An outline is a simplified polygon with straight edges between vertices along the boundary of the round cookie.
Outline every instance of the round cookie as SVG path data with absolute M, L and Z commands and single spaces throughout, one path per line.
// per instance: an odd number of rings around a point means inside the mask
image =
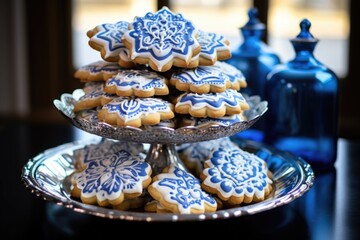
M 164 169 L 164 173 L 159 174 L 154 177 L 152 182 L 147 189 L 149 193 L 154 199 L 158 201 L 163 208 L 174 213 L 189 214 L 198 214 L 208 212 L 215 212 L 217 208 L 217 202 L 213 197 L 202 190 L 200 185 L 200 181 L 192 175 L 171 164 L 168 168 Z
M 183 17 L 182 14 L 175 14 L 166 7 L 164 7 L 155 13 L 148 12 L 144 17 L 136 17 L 129 27 L 129 31 L 125 32 L 122 38 L 122 42 L 130 50 L 130 58 L 134 63 L 141 64 L 148 64 L 153 70 L 161 72 L 167 71 L 173 66 L 186 68 L 187 67 L 196 67 L 192 58 L 200 52 L 201 48 L 199 43 L 197 40 L 198 30 L 191 22 Z
M 147 98 L 125 97 L 117 97 L 110 102 L 105 104 L 99 112 L 98 116 L 99 120 L 103 121 L 109 124 L 116 126 L 127 126 L 140 127 L 144 125 L 154 125 L 159 124 L 161 120 L 166 120 L 174 118 L 173 105 L 167 101 L 157 98 Z
M 201 48 L 201 50 L 199 54 L 199 65 L 212 65 L 218 60 L 225 60 L 231 58 L 232 54 L 231 55 L 230 45 L 229 41 L 222 35 L 214 33 L 210 33 L 199 30 L 198 40 L 200 44 Z
M 112 77 L 107 80 L 104 87 L 104 91 L 111 94 L 116 94 L 119 96 L 128 96 L 147 97 L 151 97 L 155 95 L 169 95 L 169 90 L 167 85 L 169 80 L 164 77 L 156 72 L 145 70 L 140 70 L 130 69 L 119 71 L 116 75 Z
M 203 118 L 203 117 L 220 118 L 226 115 L 240 114 L 244 110 L 248 110 L 249 106 L 245 99 L 240 92 L 230 89 L 229 89 L 222 93 L 197 94 L 195 93 L 184 93 L 177 97 L 175 107 L 175 112 L 181 114 L 189 114 L 194 117 Z
M 219 148 L 218 150 L 214 151 L 211 158 L 204 163 L 205 167 L 201 175 L 202 183 L 202 188 L 209 193 L 215 194 L 223 201 L 230 205 L 245 203 L 259 202 L 264 200 L 270 193 L 272 189 L 272 184 L 271 175 L 268 169 L 265 161 L 255 155 L 240 149 L 231 149 Z
M 140 196 L 145 188 L 148 186 L 151 181 L 151 177 L 150 176 L 152 171 L 150 166 L 142 157 L 132 156 L 128 151 L 121 150 L 113 154 L 104 156 L 96 160 L 90 162 L 83 171 L 77 172 L 72 175 L 71 196 L 80 198 L 82 202 L 89 204 L 97 204 L 100 206 L 118 205 L 123 202 L 125 198 L 134 198 Z
M 94 49 L 101 52 L 101 56 L 105 61 L 112 62 L 117 62 L 121 66 L 127 68 L 135 66 L 129 57 L 129 51 L 124 45 L 121 39 L 124 34 L 128 29 L 129 23 L 125 21 L 120 21 L 114 24 L 108 23 L 99 25 L 86 33 L 89 38 L 89 45 Z
M 114 75 L 116 75 L 119 70 L 124 69 L 117 64 L 117 63 L 101 61 L 98 61 L 91 63 L 81 67 L 75 72 L 74 77 L 80 79 L 81 82 L 103 81 L 104 81 L 113 76 Z

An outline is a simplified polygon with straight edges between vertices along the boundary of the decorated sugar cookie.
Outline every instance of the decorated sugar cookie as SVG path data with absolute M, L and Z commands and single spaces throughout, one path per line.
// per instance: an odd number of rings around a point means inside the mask
M 234 124 L 237 123 L 245 121 L 247 119 L 241 114 L 235 114 L 233 115 L 225 116 L 218 118 L 212 118 L 208 117 L 204 118 L 195 118 L 191 116 L 187 115 L 184 115 L 178 119 L 178 126 L 181 127 L 187 127 L 191 126 L 195 127 L 215 126 L 229 126 Z
M 199 54 L 199 65 L 212 65 L 218 60 L 223 60 L 231 58 L 231 52 L 229 44 L 230 44 L 228 40 L 222 35 L 219 34 L 206 32 L 199 30 L 198 40 L 200 44 L 201 48 L 201 50 Z
M 117 64 L 117 63 L 101 61 L 97 61 L 92 63 L 91 63 L 81 67 L 75 72 L 74 77 L 79 79 L 83 82 L 102 81 L 106 80 L 114 75 L 116 75 L 119 70 L 124 69 Z
M 161 120 L 165 120 L 174 118 L 173 105 L 167 101 L 157 98 L 147 98 L 125 97 L 118 97 L 103 106 L 103 108 L 99 112 L 98 117 L 99 119 L 112 125 L 119 126 L 127 126 L 140 127 L 144 125 L 154 125 L 159 124 Z
M 123 44 L 130 50 L 130 59 L 137 64 L 148 64 L 154 71 L 164 72 L 168 70 L 173 66 L 182 67 L 184 68 L 189 67 L 192 62 L 192 58 L 198 54 L 201 48 L 199 43 L 197 40 L 198 30 L 191 22 L 183 17 L 182 14 L 175 14 L 166 7 L 164 7 L 155 13 L 148 12 L 144 17 L 136 17 L 129 27 L 130 30 L 124 33 L 122 40 Z
M 189 114 L 194 117 L 198 117 L 200 118 L 204 117 L 219 118 L 227 115 L 240 114 L 244 110 L 248 110 L 249 106 L 245 99 L 240 92 L 230 89 L 229 89 L 222 93 L 197 94 L 195 93 L 184 93 L 179 96 L 176 101 L 175 108 L 175 112 L 181 114 Z
M 89 204 L 97 204 L 101 206 L 118 205 L 122 203 L 125 198 L 134 198 L 140 196 L 145 188 L 148 186 L 151 181 L 151 177 L 150 176 L 152 171 L 150 165 L 143 160 L 145 159 L 135 156 L 133 156 L 128 152 L 124 150 L 120 150 L 120 151 L 110 155 L 106 155 L 99 159 L 91 161 L 84 170 L 73 174 L 72 179 L 71 195 L 74 197 L 79 197 L 82 202 Z
M 74 152 L 74 154 L 76 161 L 75 166 L 77 170 L 81 170 L 85 169 L 88 164 L 93 161 L 98 160 L 106 156 L 111 155 L 122 150 L 126 150 L 128 152 L 133 156 L 138 156 L 142 152 L 144 148 L 142 143 L 136 143 L 124 141 L 120 141 L 110 140 L 103 137 L 98 143 L 94 144 L 86 145 L 85 147 L 78 150 Z
M 138 70 L 130 69 L 120 71 L 113 77 L 108 79 L 105 84 L 104 91 L 111 94 L 116 94 L 119 96 L 130 96 L 147 97 L 151 97 L 155 95 L 166 95 L 170 92 L 167 85 L 169 80 L 164 77 L 156 72 L 145 70 Z
M 100 51 L 102 57 L 105 61 L 114 62 L 118 62 L 120 66 L 128 68 L 134 65 L 129 57 L 129 52 L 122 42 L 121 38 L 128 29 L 129 23 L 125 21 L 120 21 L 114 24 L 107 23 L 96 26 L 94 29 L 88 31 L 87 35 L 89 38 L 89 45 L 94 49 Z
M 174 165 L 170 165 L 170 168 L 163 170 L 167 173 L 161 173 L 154 177 L 153 182 L 148 188 L 148 191 L 153 198 L 159 202 L 162 207 L 174 213 L 179 213 L 184 214 L 212 212 L 216 211 L 217 207 L 217 203 L 213 197 L 202 190 L 200 185 L 200 181 L 191 174 L 184 171 Z
M 94 88 L 94 90 L 91 90 L 83 95 L 83 96 L 79 98 L 79 100 L 75 102 L 73 111 L 76 113 L 82 110 L 85 110 L 95 108 L 99 106 L 103 106 L 105 104 L 109 102 L 116 97 L 116 95 L 110 94 L 107 93 L 103 91 L 102 87 L 98 87 L 100 88 Z
M 220 71 L 229 76 L 230 80 L 230 81 L 232 84 L 231 89 L 233 89 L 239 91 L 241 87 L 242 88 L 243 88 L 247 87 L 247 83 L 245 77 L 241 71 L 232 65 L 229 64 L 223 61 L 218 61 L 212 66 L 218 69 Z
M 181 91 L 189 91 L 200 94 L 212 92 L 210 93 L 219 93 L 223 92 L 227 89 L 231 88 L 232 84 L 229 76 L 218 70 L 220 69 L 211 66 L 198 66 L 197 68 L 189 69 L 180 69 L 176 72 L 171 75 L 170 84 L 174 86 Z
M 209 193 L 215 194 L 222 200 L 231 205 L 245 203 L 249 203 L 263 201 L 270 193 L 272 189 L 272 182 L 266 162 L 255 155 L 240 149 L 233 148 L 231 149 L 220 148 L 213 152 L 211 159 L 205 161 L 205 168 L 201 174 L 202 184 L 202 188 Z

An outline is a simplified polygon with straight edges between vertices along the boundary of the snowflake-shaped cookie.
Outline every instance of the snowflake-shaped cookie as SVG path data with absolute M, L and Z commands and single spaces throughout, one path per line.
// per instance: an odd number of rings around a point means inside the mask
M 197 213 L 214 212 L 217 208 L 217 204 L 214 198 L 202 190 L 200 185 L 200 181 L 192 175 L 173 165 L 168 168 L 168 173 L 162 173 L 154 177 L 154 181 L 148 188 L 150 195 L 159 202 L 162 207 L 174 213 L 179 213 L 186 214 Z
M 182 16 L 182 14 L 175 14 L 166 7 L 164 7 L 155 13 L 148 12 L 144 17 L 136 17 L 129 27 L 130 30 L 124 33 L 122 40 L 124 44 L 130 51 L 130 57 L 133 62 L 140 64 L 149 64 L 150 67 L 156 71 L 164 72 L 170 69 L 172 66 L 185 67 L 189 66 L 193 56 L 197 55 L 200 51 L 200 46 L 197 40 L 198 31 L 193 24 Z
M 130 96 L 147 97 L 151 97 L 155 95 L 168 95 L 169 91 L 167 84 L 169 80 L 164 77 L 156 72 L 145 70 L 140 70 L 130 69 L 120 71 L 113 77 L 108 79 L 105 84 L 104 91 L 112 94 L 116 94 L 119 96 Z
M 223 61 L 218 61 L 212 66 L 218 69 L 220 71 L 229 76 L 232 85 L 231 89 L 234 89 L 238 91 L 241 89 L 239 88 L 243 88 L 247 87 L 247 83 L 244 75 L 243 74 L 239 69 L 232 65 Z
M 200 44 L 201 48 L 201 50 L 199 54 L 199 65 L 212 65 L 218 60 L 223 60 L 231 58 L 231 51 L 229 46 L 229 42 L 224 36 L 219 34 L 206 32 L 199 30 L 199 33 L 198 40 Z
M 214 152 L 210 160 L 205 161 L 205 168 L 201 174 L 202 184 L 202 188 L 207 192 L 215 194 L 221 199 L 231 204 L 237 204 L 263 201 L 267 195 L 268 196 L 272 189 L 272 181 L 269 176 L 269 171 L 266 162 L 255 155 L 240 149 L 228 149 L 220 148 Z
M 139 127 L 143 125 L 152 125 L 159 124 L 161 120 L 165 120 L 174 118 L 173 108 L 172 104 L 164 100 L 157 98 L 147 98 L 125 97 L 118 97 L 103 106 L 98 115 L 99 119 L 108 123 L 112 125 L 119 126 L 128 126 Z
M 120 66 L 128 68 L 133 66 L 133 64 L 129 57 L 129 51 L 124 45 L 121 39 L 124 34 L 128 29 L 129 23 L 125 21 L 120 21 L 114 24 L 107 23 L 96 26 L 94 29 L 88 31 L 87 35 L 89 38 L 89 44 L 92 48 L 101 52 L 101 57 L 105 60 L 111 62 L 118 62 Z
M 124 198 L 134 198 L 141 195 L 144 188 L 146 188 L 151 181 L 151 168 L 149 164 L 145 162 L 143 158 L 133 156 L 127 151 L 122 150 L 110 155 L 106 155 L 99 159 L 91 161 L 83 171 L 73 174 L 72 179 L 72 183 L 71 196 L 78 197 L 85 203 L 92 204 L 97 204 L 101 206 L 117 205 L 123 202 Z

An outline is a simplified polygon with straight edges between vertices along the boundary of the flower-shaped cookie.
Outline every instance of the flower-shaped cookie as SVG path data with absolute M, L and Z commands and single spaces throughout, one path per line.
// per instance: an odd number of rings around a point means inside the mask
M 114 75 L 116 75 L 119 70 L 124 69 L 117 64 L 117 63 L 101 61 L 97 61 L 92 63 L 91 63 L 81 67 L 75 72 L 74 77 L 80 79 L 80 81 L 85 82 L 99 81 L 106 80 Z
M 175 107 L 175 112 L 181 114 L 189 114 L 194 117 L 198 117 L 202 118 L 205 117 L 218 118 L 222 117 L 226 115 L 230 115 L 242 113 L 243 110 L 248 110 L 249 106 L 246 100 L 241 93 L 231 89 L 229 89 L 224 92 L 220 93 L 211 93 L 205 94 L 189 93 L 184 93 L 177 97 Z
M 188 67 L 191 65 L 193 56 L 195 56 L 199 53 L 201 48 L 199 43 L 197 40 L 198 31 L 191 21 L 187 20 L 180 14 L 175 14 L 166 7 L 164 7 L 155 13 L 148 13 L 143 17 L 136 17 L 129 27 L 130 30 L 124 33 L 122 40 L 123 44 L 130 50 L 130 59 L 134 62 L 140 64 L 147 64 L 156 71 L 164 72 L 170 69 L 173 65 L 179 67 Z
M 124 200 L 124 198 L 134 198 L 140 196 L 144 190 L 152 180 L 150 176 L 152 171 L 150 165 L 144 161 L 144 159 L 139 157 L 133 156 L 127 151 L 122 150 L 110 155 L 106 155 L 99 159 L 89 162 L 85 170 L 72 174 L 72 181 L 71 196 L 78 197 L 85 203 L 90 204 L 97 204 L 101 206 L 116 205 L 121 204 Z
M 110 140 L 105 138 L 101 138 L 101 139 L 98 143 L 86 145 L 85 147 L 74 151 L 74 156 L 76 160 L 75 167 L 79 170 L 84 170 L 89 163 L 91 162 L 113 154 L 122 150 L 126 150 L 128 152 L 132 155 L 137 156 L 145 149 L 142 143 L 136 143 L 124 141 L 120 141 Z
M 125 21 L 120 21 L 114 24 L 108 23 L 99 25 L 86 33 L 89 38 L 89 45 L 94 49 L 100 51 L 102 57 L 105 61 L 114 62 L 118 61 L 119 65 L 128 68 L 133 66 L 133 62 L 129 59 L 129 52 L 127 48 L 123 44 L 121 39 L 123 35 L 128 29 L 129 23 Z
M 174 118 L 173 105 L 167 101 L 157 98 L 148 98 L 126 97 L 117 97 L 110 102 L 104 105 L 99 112 L 98 116 L 99 120 L 104 121 L 112 125 L 119 126 L 127 126 L 140 127 L 144 125 L 154 125 L 159 124 L 161 120 L 166 120 Z
M 214 198 L 202 190 L 200 185 L 200 181 L 192 175 L 173 165 L 170 165 L 170 168 L 163 170 L 168 173 L 161 173 L 154 177 L 153 182 L 148 188 L 148 191 L 153 198 L 159 202 L 162 207 L 174 213 L 179 213 L 186 214 L 197 213 L 214 212 L 217 208 L 217 204 Z
M 205 161 L 205 168 L 201 174 L 202 184 L 202 188 L 209 193 L 215 194 L 222 200 L 230 204 L 237 204 L 263 201 L 267 195 L 268 196 L 272 189 L 272 181 L 269 176 L 270 174 L 265 161 L 255 155 L 240 149 L 228 149 L 220 148 L 214 152 L 210 160 Z
M 212 93 L 220 93 L 232 87 L 232 84 L 229 76 L 225 74 L 217 68 L 210 66 L 201 66 L 191 69 L 180 69 L 176 72 L 171 75 L 170 84 L 174 86 L 181 91 L 190 91 L 196 93 L 202 94 L 211 92 Z
M 169 91 L 167 84 L 169 80 L 164 77 L 156 72 L 145 70 L 140 70 L 130 69 L 120 71 L 114 76 L 108 79 L 105 84 L 104 91 L 111 94 L 116 94 L 119 96 L 128 96 L 147 97 L 151 97 L 155 95 L 168 95 Z

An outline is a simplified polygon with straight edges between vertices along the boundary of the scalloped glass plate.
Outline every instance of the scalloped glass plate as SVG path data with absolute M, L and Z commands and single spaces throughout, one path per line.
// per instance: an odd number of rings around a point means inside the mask
M 312 187 L 314 180 L 314 174 L 309 164 L 302 159 L 293 155 L 250 141 L 238 141 L 239 146 L 246 151 L 254 153 L 265 160 L 273 174 L 273 189 L 269 197 L 262 202 L 239 206 L 227 209 L 219 210 L 214 213 L 198 214 L 174 214 L 166 213 L 162 214 L 133 211 L 121 211 L 82 203 L 70 196 L 70 181 L 69 176 L 74 170 L 74 163 L 73 152 L 78 149 L 82 148 L 88 144 L 95 143 L 93 139 L 85 141 L 78 141 L 65 144 L 49 149 L 29 160 L 22 170 L 21 180 L 31 192 L 42 198 L 56 203 L 72 209 L 75 211 L 107 218 L 116 219 L 122 219 L 134 221 L 200 221 L 208 219 L 219 219 L 237 217 L 254 214 L 287 204 L 292 201 L 301 196 Z
M 76 127 L 87 132 L 103 137 L 119 140 L 146 143 L 162 143 L 169 144 L 186 143 L 210 140 L 233 135 L 234 134 L 247 129 L 253 125 L 267 110 L 267 101 L 261 101 L 260 97 L 256 95 L 248 97 L 244 95 L 251 109 L 243 112 L 247 120 L 228 120 L 224 123 L 220 123 L 215 119 L 207 118 L 196 121 L 193 126 L 188 126 L 175 129 L 161 125 L 152 127 L 148 127 L 144 129 L 129 126 L 123 127 L 115 127 L 103 122 L 97 121 L 97 117 L 90 120 L 88 117 L 83 117 L 73 112 L 75 102 L 84 94 L 83 89 L 75 89 L 72 94 L 66 93 L 62 94 L 60 99 L 55 99 L 53 102 L 55 106 L 65 118 L 66 118 Z

